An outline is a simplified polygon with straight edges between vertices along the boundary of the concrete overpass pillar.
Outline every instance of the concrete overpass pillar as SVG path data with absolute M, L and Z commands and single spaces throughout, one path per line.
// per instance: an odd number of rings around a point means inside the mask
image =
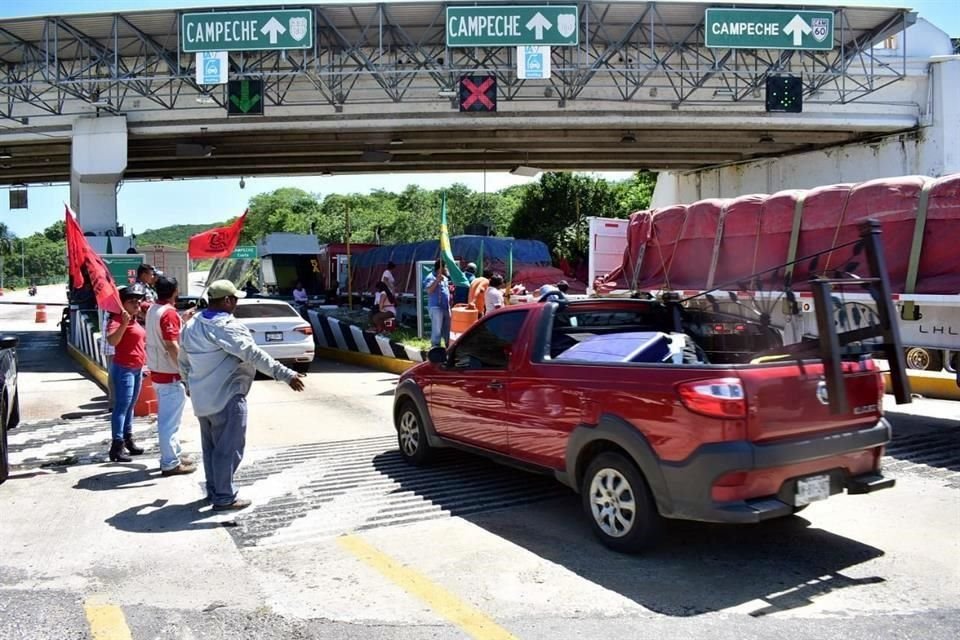
M 924 163 L 929 169 L 929 174 L 937 176 L 960 172 L 960 98 L 960 56 L 939 56 L 931 59 L 931 79 L 933 87 L 932 123 L 925 133 Z
M 115 232 L 117 225 L 117 186 L 127 166 L 127 125 L 125 116 L 107 116 L 109 117 L 81 118 L 74 122 L 72 136 L 70 202 L 84 231 L 102 234 L 109 230 Z

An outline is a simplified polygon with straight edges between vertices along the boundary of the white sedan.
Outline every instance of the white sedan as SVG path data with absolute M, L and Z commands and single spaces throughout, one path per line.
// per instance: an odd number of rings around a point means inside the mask
M 280 300 L 261 298 L 243 298 L 239 300 L 233 315 L 250 330 L 257 344 L 275 359 L 300 372 L 306 372 L 314 358 L 315 350 L 312 327 L 302 318 L 290 304 Z

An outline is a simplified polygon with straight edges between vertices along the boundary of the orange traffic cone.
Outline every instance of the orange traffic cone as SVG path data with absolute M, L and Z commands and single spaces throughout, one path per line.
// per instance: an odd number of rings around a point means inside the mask
M 46 306 L 43 304 L 36 305 L 35 323 L 46 323 L 47 319 Z
M 150 372 L 144 372 L 140 395 L 137 400 L 134 409 L 134 415 L 138 417 L 148 416 L 157 412 L 157 399 L 156 392 L 153 386 Z

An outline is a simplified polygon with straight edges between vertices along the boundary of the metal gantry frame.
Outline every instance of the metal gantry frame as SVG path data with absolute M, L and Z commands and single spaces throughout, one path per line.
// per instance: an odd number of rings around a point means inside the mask
M 231 52 L 231 77 L 263 78 L 267 103 L 276 106 L 326 105 L 340 112 L 346 105 L 438 101 L 438 95 L 453 90 L 460 75 L 485 71 L 497 75 L 501 101 L 553 101 L 563 108 L 576 100 L 653 103 L 676 108 L 684 104 L 731 104 L 760 101 L 765 79 L 772 74 L 801 75 L 807 103 L 848 104 L 907 77 L 907 56 L 878 56 L 873 47 L 883 36 L 906 29 L 911 15 L 905 10 L 888 11 L 874 29 L 853 31 L 847 9 L 834 10 L 839 44 L 829 52 L 728 49 L 710 49 L 704 46 L 704 15 L 689 24 L 672 23 L 664 17 L 664 3 L 638 2 L 627 6 L 635 9 L 626 20 L 622 18 L 625 4 L 590 0 L 579 2 L 581 43 L 575 47 L 553 47 L 550 82 L 518 80 L 514 47 L 452 48 L 445 47 L 445 2 L 414 5 L 360 4 L 350 7 L 314 7 L 315 46 L 305 51 Z M 14 22 L 0 25 L 0 118 L 24 122 L 29 117 L 77 113 L 84 103 L 109 111 L 193 109 L 180 98 L 205 96 L 222 107 L 225 102 L 224 88 L 198 85 L 195 80 L 195 55 L 179 52 L 179 12 L 97 16 L 98 36 L 90 36 L 75 25 L 89 18 L 45 17 L 28 21 L 39 27 L 40 38 L 30 42 L 17 35 Z M 149 15 L 152 34 L 135 24 Z

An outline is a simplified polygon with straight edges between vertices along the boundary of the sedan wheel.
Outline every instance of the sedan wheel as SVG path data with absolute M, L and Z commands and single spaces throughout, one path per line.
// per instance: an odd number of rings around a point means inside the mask
M 396 418 L 395 424 L 398 435 L 398 443 L 401 455 L 405 460 L 415 465 L 421 465 L 427 462 L 431 454 L 431 450 L 427 441 L 422 419 L 419 412 L 414 403 L 408 400 L 402 404 Z
M 592 460 L 583 477 L 581 488 L 584 510 L 590 519 L 594 532 L 605 545 L 617 551 L 635 553 L 651 546 L 658 536 L 662 522 L 654 500 L 643 475 L 633 462 L 620 453 L 604 452 Z

